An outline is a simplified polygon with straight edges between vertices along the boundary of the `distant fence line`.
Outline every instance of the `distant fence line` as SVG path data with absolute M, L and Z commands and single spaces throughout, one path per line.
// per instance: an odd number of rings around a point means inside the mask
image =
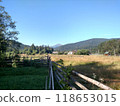
M 12 59 L 7 58 L 9 59 L 6 58 L 5 61 L 8 65 L 12 65 L 13 62 L 14 64 L 14 62 L 18 64 L 19 65 L 24 65 L 25 60 L 26 61 L 30 61 L 28 62 L 34 61 L 34 63 L 42 64 L 42 65 L 46 66 L 50 65 L 48 63 L 48 56 L 46 56 L 37 58 L 31 57 L 23 57 Z

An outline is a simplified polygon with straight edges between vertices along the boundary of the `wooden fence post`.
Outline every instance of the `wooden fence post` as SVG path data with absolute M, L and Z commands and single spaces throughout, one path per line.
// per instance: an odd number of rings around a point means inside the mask
M 55 90 L 54 89 L 54 79 L 53 75 L 52 62 L 50 58 L 49 60 L 49 89 Z
M 48 76 L 46 76 L 45 88 L 46 91 L 47 89 L 47 84 Z
M 51 89 L 51 74 L 50 65 L 50 61 L 52 60 L 49 60 L 49 89 Z
M 51 62 L 51 74 L 52 86 L 52 90 L 54 90 L 54 79 L 52 66 L 52 60 Z

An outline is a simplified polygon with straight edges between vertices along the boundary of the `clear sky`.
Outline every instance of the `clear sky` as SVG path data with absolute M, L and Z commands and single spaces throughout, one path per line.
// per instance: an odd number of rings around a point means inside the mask
M 16 25 L 16 29 L 19 31 L 18 40 L 19 41 L 25 44 L 31 45 L 33 43 L 36 45 L 49 45 L 51 46 L 59 43 L 62 44 L 72 43 L 93 38 L 120 38 L 120 0 L 1 0 L 3 1 L 0 5 L 4 6 L 6 11 L 11 15 L 12 19 L 17 22 Z

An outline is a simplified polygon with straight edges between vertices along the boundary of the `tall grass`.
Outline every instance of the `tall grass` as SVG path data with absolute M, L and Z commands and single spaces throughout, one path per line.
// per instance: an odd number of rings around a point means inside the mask
M 118 86 L 120 82 L 120 57 L 118 56 L 110 56 L 94 55 L 87 56 L 83 55 L 51 55 L 53 61 L 58 61 L 60 59 L 64 60 L 64 64 L 65 66 L 69 66 L 71 63 L 73 67 L 75 71 L 76 71 L 88 76 L 89 77 L 94 78 L 94 76 L 96 80 L 101 81 L 107 85 L 113 88 L 114 89 L 120 89 L 120 86 Z
M 27 90 L 37 89 L 41 90 L 45 89 L 45 79 L 47 75 L 48 77 L 48 68 L 46 67 L 37 68 L 33 67 L 21 67 L 19 68 L 0 68 L 0 89 L 16 90 L 22 90 L 29 89 Z

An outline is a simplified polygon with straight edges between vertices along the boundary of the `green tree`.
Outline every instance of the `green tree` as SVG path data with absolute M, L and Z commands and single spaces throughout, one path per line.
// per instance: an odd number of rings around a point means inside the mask
M 8 41 L 13 40 L 17 40 L 17 36 L 15 36 L 19 33 L 16 31 L 15 32 L 16 25 L 15 27 L 15 22 L 13 21 L 12 20 L 10 15 L 6 12 L 4 7 L 2 6 L 0 6 L 0 64 L 1 64 L 5 57 L 5 53 L 7 49 L 7 48 L 10 44 L 10 42 Z
M 119 55 L 120 53 L 120 40 L 118 39 L 115 39 L 111 40 L 104 42 L 99 45 L 98 46 L 99 51 L 100 49 L 100 53 L 104 54 L 106 51 L 110 53 L 112 55 Z
M 90 53 L 90 51 L 86 49 L 80 49 L 82 50 L 77 50 L 76 54 L 79 55 L 89 55 Z
M 36 48 L 34 44 L 32 44 L 30 48 L 30 49 L 35 50 L 36 50 Z
M 30 47 L 24 48 L 23 53 L 30 55 L 41 54 L 52 53 L 54 49 L 49 47 L 50 46 L 35 46 L 33 43 Z

